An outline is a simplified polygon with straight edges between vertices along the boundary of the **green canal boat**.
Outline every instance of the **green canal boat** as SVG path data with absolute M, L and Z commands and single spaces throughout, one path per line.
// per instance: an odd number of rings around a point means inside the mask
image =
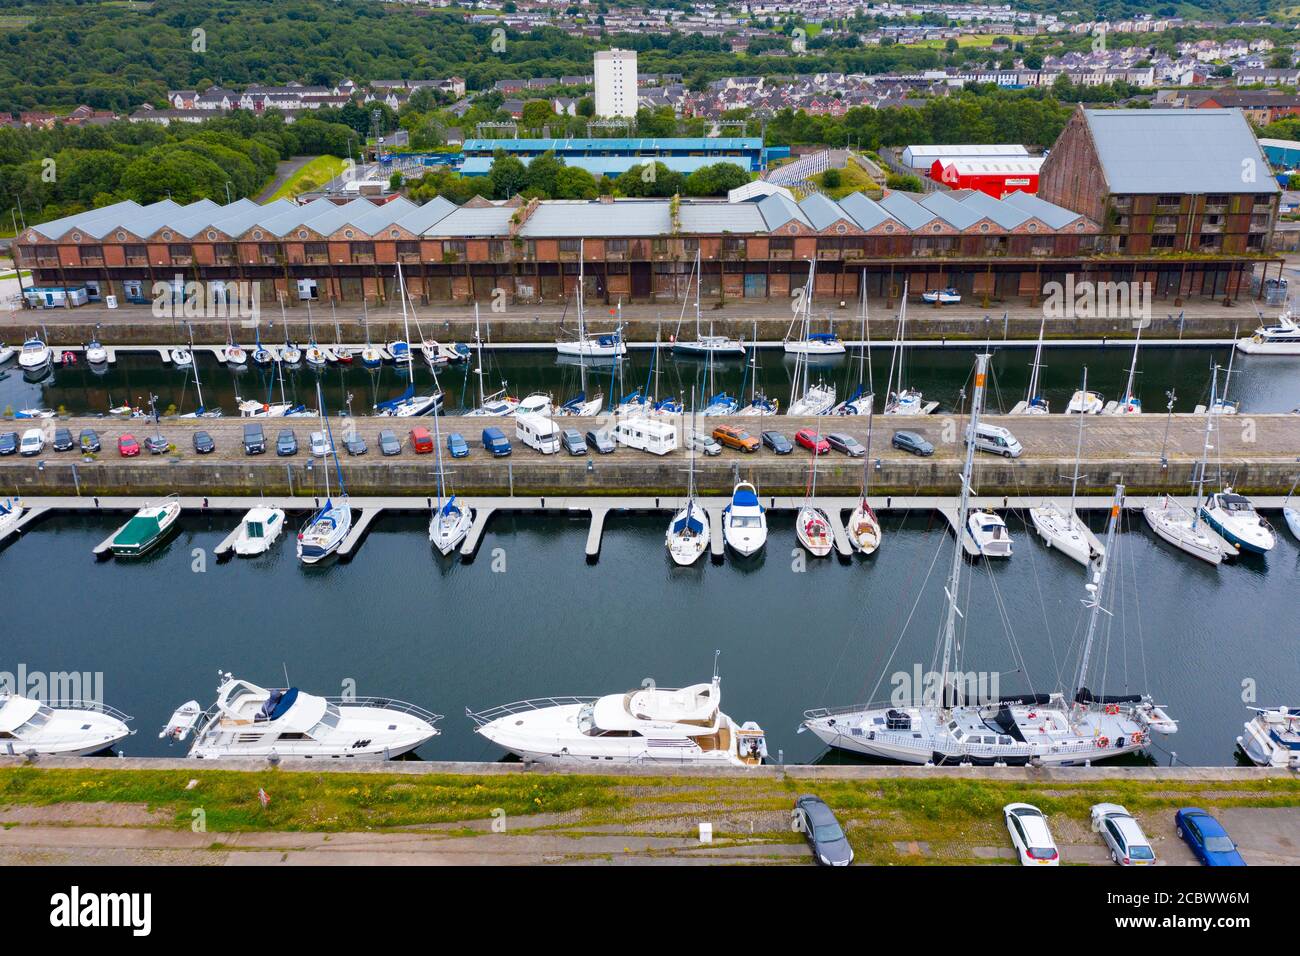
M 174 527 L 181 511 L 179 496 L 171 495 L 160 504 L 146 504 L 119 530 L 112 540 L 111 549 L 113 556 L 121 558 L 131 558 L 143 556 L 159 544 Z

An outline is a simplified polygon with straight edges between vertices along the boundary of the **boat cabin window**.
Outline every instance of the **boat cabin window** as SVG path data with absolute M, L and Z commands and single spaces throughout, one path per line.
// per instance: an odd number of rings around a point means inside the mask
M 746 516 L 732 515 L 732 527 L 737 528 L 759 528 L 762 524 L 762 518 L 755 516 Z
M 577 725 L 580 732 L 585 735 L 590 736 L 594 736 L 598 735 L 599 731 L 594 722 L 594 712 L 595 706 L 593 702 L 582 706 L 578 715 Z
M 285 732 L 278 735 L 278 739 L 284 741 L 312 741 L 313 739 L 308 733 L 296 732 Z
M 51 709 L 44 705 L 41 705 L 26 722 L 19 726 L 15 731 L 15 736 L 21 737 L 25 734 L 40 730 L 48 721 L 52 715 Z

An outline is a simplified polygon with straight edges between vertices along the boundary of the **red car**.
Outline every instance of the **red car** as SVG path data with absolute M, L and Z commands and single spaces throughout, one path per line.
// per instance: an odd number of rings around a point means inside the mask
M 122 434 L 118 441 L 118 449 L 121 457 L 137 457 L 140 453 L 140 446 L 135 437 L 129 434 Z
M 827 440 L 812 429 L 800 429 L 795 434 L 795 440 L 798 445 L 812 451 L 817 455 L 827 454 L 830 450 L 830 446 Z
M 415 427 L 410 432 L 410 439 L 414 451 L 418 454 L 433 453 L 434 447 L 432 436 L 426 428 L 422 427 Z

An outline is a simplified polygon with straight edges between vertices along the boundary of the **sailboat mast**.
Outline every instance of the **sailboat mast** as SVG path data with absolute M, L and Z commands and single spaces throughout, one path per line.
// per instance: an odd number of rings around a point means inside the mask
M 1113 552 L 1114 541 L 1119 523 L 1125 486 L 1119 483 L 1116 488 L 1110 512 L 1104 549 L 1097 559 L 1092 580 L 1086 586 L 1090 596 L 1087 605 L 1090 609 L 1089 624 L 1082 650 L 1079 668 L 1072 695 L 1072 700 L 1077 700 L 1079 693 L 1083 688 L 1087 673 L 1094 639 L 1101 610 L 1110 556 Z
M 869 333 L 866 276 L 866 270 L 863 268 L 861 275 L 861 329 L 860 333 L 861 341 L 860 348 L 859 383 L 861 385 L 864 373 L 868 378 L 868 393 L 874 397 L 874 384 L 871 380 L 871 371 L 868 358 L 870 340 Z
M 1135 346 L 1133 351 L 1125 393 L 1123 399 L 1125 404 L 1131 403 L 1133 398 L 1133 390 L 1135 382 L 1136 365 L 1142 330 L 1139 324 L 1135 340 Z
M 442 446 L 438 419 L 439 413 L 436 407 L 433 414 L 435 430 L 434 440 L 437 457 L 436 463 L 437 469 L 437 491 L 438 513 L 442 512 L 444 491 L 444 474 L 442 452 Z
M 696 340 L 699 341 L 701 336 L 701 311 L 700 296 L 702 275 L 701 256 L 701 249 L 697 247 L 696 272 L 695 307 L 696 331 Z
M 1041 366 L 1041 356 L 1045 332 L 1045 315 L 1040 324 L 1040 331 L 1032 365 L 1030 379 L 1026 397 L 1026 408 L 1032 407 L 1034 400 L 1037 396 L 1040 370 Z
M 964 534 L 969 513 L 970 484 L 976 443 L 975 438 L 978 429 L 985 391 L 987 368 L 991 356 L 987 353 L 977 354 L 971 410 L 966 436 L 966 454 L 961 476 L 961 487 L 955 532 L 957 537 L 945 592 L 947 599 L 947 610 L 943 633 L 942 664 L 940 688 L 942 706 L 947 708 L 948 678 L 952 671 L 954 646 L 956 642 L 956 620 L 959 614 L 957 605 L 962 568 L 963 554 L 962 538 Z
M 1076 456 L 1074 472 L 1071 478 L 1072 483 L 1071 490 L 1071 499 L 1069 517 L 1072 523 L 1075 517 L 1075 507 L 1077 491 L 1077 484 L 1080 477 L 1079 471 L 1081 459 L 1081 453 L 1083 441 L 1085 415 L 1080 413 L 1076 447 Z M 1083 394 L 1087 395 L 1087 370 L 1086 365 L 1083 370 L 1081 389 Z
M 1212 371 L 1212 380 L 1210 398 L 1210 402 L 1206 412 L 1206 425 L 1203 442 L 1203 452 L 1198 471 L 1196 485 L 1197 492 L 1193 507 L 1193 515 L 1192 528 L 1196 529 L 1199 525 L 1200 507 L 1204 492 L 1205 473 L 1208 467 L 1208 454 L 1211 447 L 1211 432 L 1213 424 L 1217 394 L 1217 374 L 1219 367 L 1215 365 Z
M 475 319 L 475 336 L 478 367 L 476 371 L 478 376 L 479 382 L 480 399 L 479 406 L 481 409 L 485 402 L 483 379 L 484 372 L 482 354 L 482 340 L 480 330 L 480 318 L 478 301 L 474 303 Z
M 194 351 L 194 347 L 192 327 L 187 321 L 186 326 L 189 339 L 191 363 L 194 370 L 199 413 L 202 414 L 204 410 L 204 402 L 201 389 L 201 385 L 197 358 Z
M 414 366 L 413 357 L 410 350 L 409 321 L 407 310 L 407 303 L 403 275 L 400 262 L 397 262 L 397 275 L 399 282 L 399 294 L 401 298 L 404 330 L 404 340 L 407 345 L 408 380 L 413 394 L 414 384 Z

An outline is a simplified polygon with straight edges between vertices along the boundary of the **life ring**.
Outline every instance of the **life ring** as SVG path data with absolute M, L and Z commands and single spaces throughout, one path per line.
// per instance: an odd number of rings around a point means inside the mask
M 269 412 L 269 405 L 265 403 L 262 406 L 263 413 L 264 412 Z
M 1036 719 L 1036 712 L 1029 712 L 1027 715 L 1027 719 L 1032 720 Z
M 1141 744 L 1145 742 L 1145 736 L 1141 731 L 1136 731 L 1131 734 L 1131 739 L 1134 744 Z
M 1107 736 L 1102 736 L 1096 739 L 1096 746 L 1100 749 L 1106 749 L 1109 745 L 1109 740 Z
M 1107 704 L 1104 709 L 1105 714 L 1113 716 L 1119 714 L 1120 711 L 1119 704 Z

